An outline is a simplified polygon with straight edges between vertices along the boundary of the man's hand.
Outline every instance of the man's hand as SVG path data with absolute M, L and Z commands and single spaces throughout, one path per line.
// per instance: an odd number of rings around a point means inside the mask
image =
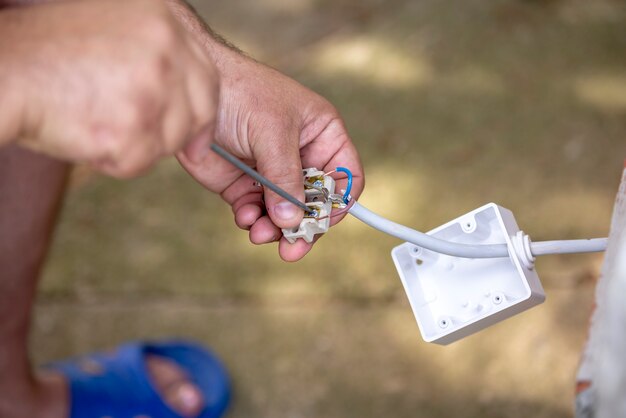
M 0 145 L 14 139 L 25 146 L 66 160 L 87 163 L 110 175 L 124 177 L 136 175 L 148 168 L 160 157 L 170 155 L 184 147 L 191 161 L 199 160 L 208 152 L 215 125 L 219 83 L 217 72 L 207 53 L 180 24 L 163 1 L 151 0 L 132 0 L 118 1 L 88 0 L 51 3 L 28 7 L 4 9 L 0 14 L 0 89 Z
M 289 78 L 223 45 L 203 31 L 204 44 L 211 53 L 220 73 L 220 102 L 215 137 L 216 142 L 257 169 L 262 174 L 296 197 L 303 200 L 302 167 L 313 167 L 330 172 L 340 165 L 349 168 L 354 176 L 352 195 L 358 198 L 364 186 L 363 174 L 358 155 L 335 108 L 323 98 Z M 300 260 L 312 247 L 301 239 L 291 245 L 282 236 L 281 228 L 298 226 L 303 216 L 303 211 L 272 192 L 255 186 L 253 180 L 212 152 L 201 161 L 188 152 L 177 156 L 187 171 L 208 189 L 218 193 L 232 206 L 236 223 L 239 227 L 250 231 L 250 241 L 258 245 L 280 240 L 279 252 L 284 261 Z M 345 181 L 338 181 L 338 189 L 345 186 Z M 340 217 L 333 219 L 334 224 Z

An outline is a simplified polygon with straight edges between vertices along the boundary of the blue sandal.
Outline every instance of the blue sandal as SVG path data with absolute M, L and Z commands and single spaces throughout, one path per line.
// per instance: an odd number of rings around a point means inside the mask
M 173 361 L 187 372 L 189 380 L 197 386 L 203 394 L 206 405 L 197 418 L 217 418 L 222 417 L 228 405 L 230 397 L 230 384 L 225 368 L 217 358 L 199 345 L 184 341 L 166 341 L 151 343 L 130 343 L 122 345 L 112 352 L 97 353 L 71 360 L 53 363 L 45 367 L 62 373 L 67 379 L 70 389 L 70 418 L 134 418 L 139 416 L 149 418 L 182 418 L 163 401 L 152 384 L 145 363 L 145 354 L 152 354 L 161 356 Z

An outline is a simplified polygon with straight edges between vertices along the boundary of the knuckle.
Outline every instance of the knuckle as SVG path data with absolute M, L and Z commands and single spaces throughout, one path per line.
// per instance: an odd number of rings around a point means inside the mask
M 162 110 L 166 104 L 167 95 L 157 76 L 154 75 L 154 71 L 149 68 L 145 68 L 141 71 L 141 75 L 135 78 L 136 82 L 129 81 L 128 86 L 116 101 L 113 111 L 114 117 L 112 121 L 113 125 L 118 126 L 122 134 L 141 132 L 154 129 Z
M 279 145 L 282 147 L 287 147 L 289 142 L 293 141 L 297 141 L 297 138 L 290 138 L 289 134 L 293 131 L 292 127 L 293 123 L 289 115 L 282 115 L 267 111 L 265 112 L 259 112 L 256 116 L 254 120 L 249 123 L 249 131 L 252 138 L 256 138 L 259 141 L 266 137 L 268 132 L 273 132 L 276 138 L 285 138 L 285 142 L 281 140 Z
M 266 169 L 264 174 L 269 178 L 277 185 L 286 189 L 295 189 L 299 190 L 302 189 L 301 174 L 301 168 L 296 166 L 296 164 L 289 164 L 286 162 L 281 161 L 281 163 Z
M 155 90 L 164 88 L 164 86 L 168 86 L 174 78 L 175 66 L 172 57 L 166 52 L 157 50 L 153 50 L 141 64 L 138 70 L 138 85 L 142 86 L 145 88 Z
M 158 20 L 148 24 L 150 36 L 141 53 L 135 55 L 135 67 L 132 74 L 133 85 L 156 87 L 162 88 L 174 79 L 177 66 L 175 64 L 178 47 L 176 30 L 165 22 Z
M 283 186 L 287 184 L 291 184 L 292 182 L 290 178 L 289 178 L 292 170 L 285 165 L 281 164 L 280 165 L 276 164 L 278 165 L 273 165 L 269 167 L 265 170 L 265 175 L 270 178 L 272 178 L 275 184 Z
M 277 132 L 287 132 L 291 130 L 291 122 L 290 118 L 286 117 L 283 115 L 269 114 L 264 118 L 265 122 L 265 128 L 270 129 Z
M 169 55 L 162 55 L 164 54 L 156 56 L 152 65 L 153 76 L 159 81 L 169 81 L 172 77 L 174 73 L 175 69 L 173 61 Z
M 325 99 L 323 99 L 321 113 L 330 119 L 341 119 L 340 113 L 336 107 Z
M 115 149 L 116 153 L 124 150 L 129 144 L 128 139 L 137 133 L 143 125 L 141 121 L 142 117 L 141 101 L 135 99 L 125 107 L 119 115 L 117 120 L 120 127 L 120 134 L 115 143 Z
M 327 105 L 320 113 L 319 119 L 325 122 L 326 127 L 331 130 L 345 130 L 344 123 L 342 118 L 338 110 L 331 104 L 327 102 Z
M 119 115 L 119 122 L 125 138 L 129 138 L 135 135 L 140 134 L 156 132 L 159 126 L 159 122 L 162 112 L 163 104 L 158 94 L 149 89 L 144 88 L 137 90 Z M 121 141 L 126 143 L 129 141 Z
M 155 14 L 144 19 L 143 24 L 143 30 L 150 38 L 155 45 L 159 45 L 164 49 L 170 49 L 175 45 L 178 35 L 177 29 L 172 20 L 168 18 L 167 14 Z

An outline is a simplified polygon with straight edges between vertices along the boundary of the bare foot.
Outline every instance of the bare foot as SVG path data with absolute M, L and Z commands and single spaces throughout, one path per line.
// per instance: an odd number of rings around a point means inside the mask
M 185 371 L 175 362 L 165 357 L 150 354 L 145 357 L 146 367 L 154 387 L 163 400 L 173 411 L 186 418 L 196 418 L 203 409 L 205 400 L 199 388 L 190 381 Z M 22 418 L 31 418 L 35 416 L 39 418 L 68 418 L 69 414 L 68 402 L 69 398 L 66 380 L 60 373 L 45 371 L 38 374 L 36 387 L 29 398 L 35 397 L 35 401 L 20 402 L 21 406 L 16 410 L 6 411 L 11 417 Z M 1 412 L 0 416 L 4 416 Z

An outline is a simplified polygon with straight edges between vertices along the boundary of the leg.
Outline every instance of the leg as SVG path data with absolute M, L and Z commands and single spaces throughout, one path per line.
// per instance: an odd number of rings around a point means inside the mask
M 37 376 L 33 374 L 27 352 L 27 344 L 31 310 L 39 274 L 49 246 L 51 235 L 65 187 L 69 165 L 16 147 L 0 148 L 0 417 L 25 418 L 64 418 L 68 416 L 68 397 L 66 383 L 60 375 L 50 373 Z M 157 356 L 148 356 L 147 365 L 156 386 L 166 402 L 184 416 L 196 416 L 202 407 L 204 401 L 201 393 L 186 377 L 183 371 L 175 363 Z
M 65 388 L 60 379 L 51 379 L 45 384 L 36 381 L 32 374 L 27 353 L 27 342 L 31 310 L 38 277 L 49 245 L 51 234 L 65 186 L 69 165 L 13 146 L 0 149 L 0 416 L 23 417 L 43 416 L 42 409 L 50 411 L 53 416 L 65 416 Z

